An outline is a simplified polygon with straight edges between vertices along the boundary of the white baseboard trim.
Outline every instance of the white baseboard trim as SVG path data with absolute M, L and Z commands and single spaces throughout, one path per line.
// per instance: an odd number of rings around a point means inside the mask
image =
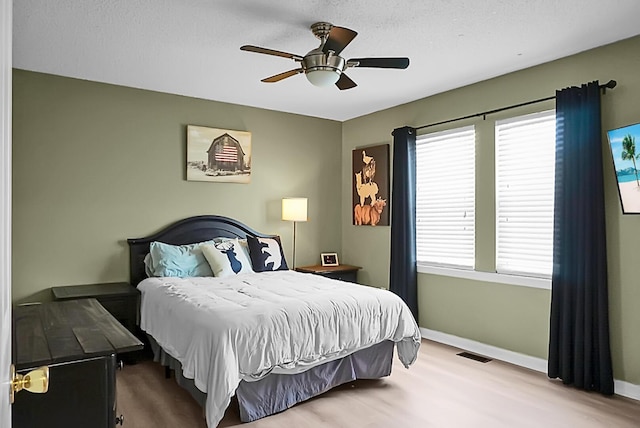
M 485 356 L 544 373 L 547 371 L 547 360 L 540 358 L 530 356 L 468 339 L 432 330 L 420 328 L 421 332 L 423 338 L 455 347 Z
M 614 379 L 614 392 L 618 395 L 637 400 L 640 400 L 640 385 L 638 385 L 628 382 Z
M 547 360 L 542 358 L 534 357 L 468 339 L 437 331 L 420 327 L 420 331 L 423 338 L 465 350 L 485 356 L 544 373 L 547 373 Z M 618 380 L 614 380 L 614 389 L 616 394 L 622 396 L 640 401 L 640 385 L 633 384 L 625 381 Z

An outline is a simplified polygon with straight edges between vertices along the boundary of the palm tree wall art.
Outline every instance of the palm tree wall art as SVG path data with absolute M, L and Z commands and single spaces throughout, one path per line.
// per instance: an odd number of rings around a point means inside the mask
M 640 159 L 640 148 L 636 150 L 636 137 L 640 137 L 640 123 L 631 125 L 611 130 L 607 132 L 615 173 L 623 214 L 640 214 L 640 176 L 638 173 L 638 164 L 637 160 Z
M 633 167 L 637 185 L 640 186 L 640 181 L 638 178 L 636 162 L 635 161 L 640 155 L 636 155 L 635 150 L 635 137 L 630 134 L 627 134 L 622 141 L 623 150 L 621 154 L 622 160 L 631 160 L 633 164 Z

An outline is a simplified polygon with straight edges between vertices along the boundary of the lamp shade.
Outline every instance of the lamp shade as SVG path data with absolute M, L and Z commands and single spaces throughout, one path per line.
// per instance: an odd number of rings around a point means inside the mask
M 330 86 L 336 83 L 339 79 L 340 73 L 335 70 L 331 69 L 320 69 L 316 70 L 307 71 L 306 76 L 310 83 L 316 86 L 321 87 L 325 87 Z
M 302 222 L 307 221 L 307 198 L 282 198 L 282 220 L 291 221 L 295 221 Z

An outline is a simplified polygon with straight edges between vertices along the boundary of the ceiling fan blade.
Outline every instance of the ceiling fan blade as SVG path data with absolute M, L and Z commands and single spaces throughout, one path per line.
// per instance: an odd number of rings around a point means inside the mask
M 266 54 L 276 56 L 292 59 L 299 61 L 301 61 L 302 57 L 298 55 L 266 48 L 249 45 L 243 45 L 240 49 L 244 51 Z
M 322 49 L 325 54 L 330 50 L 335 52 L 336 55 L 339 55 L 346 46 L 355 38 L 358 33 L 350 29 L 342 27 L 333 26 L 330 31 L 327 39 Z
M 347 60 L 347 66 L 361 67 L 378 68 L 382 68 L 405 69 L 409 66 L 409 58 L 403 57 L 397 57 L 393 58 L 354 58 Z
M 300 69 L 297 69 L 291 70 L 275 75 L 269 77 L 261 80 L 262 82 L 271 83 L 278 82 L 284 79 L 295 75 L 303 72 L 304 71 L 301 67 Z
M 345 74 L 343 73 L 342 73 L 339 79 L 336 83 L 336 85 L 340 90 L 344 90 L 353 88 L 357 86 L 357 84 Z

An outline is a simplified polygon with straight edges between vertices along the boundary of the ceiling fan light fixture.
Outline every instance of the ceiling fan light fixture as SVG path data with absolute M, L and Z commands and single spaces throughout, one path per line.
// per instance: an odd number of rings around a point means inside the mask
M 307 54 L 302 61 L 302 66 L 309 82 L 318 87 L 327 87 L 335 84 L 339 79 L 342 72 L 346 65 L 346 61 L 341 57 L 331 53 L 326 55 L 319 49 L 315 49 Z
M 301 67 L 271 76 L 260 81 L 267 83 L 277 82 L 303 72 L 311 84 L 318 87 L 327 87 L 335 85 L 342 91 L 356 87 L 356 83 L 343 73 L 348 68 L 355 67 L 405 69 L 409 64 L 409 58 L 401 57 L 395 58 L 352 58 L 347 61 L 340 55 L 344 48 L 356 37 L 357 32 L 347 28 L 334 26 L 326 22 L 316 22 L 311 27 L 312 32 L 320 41 L 320 46 L 313 49 L 303 56 L 252 45 L 241 46 L 241 50 L 291 59 L 300 64 Z
M 315 86 L 322 87 L 327 87 L 335 84 L 339 79 L 341 73 L 337 70 L 329 68 L 320 68 L 312 70 L 307 70 L 306 75 L 309 82 Z

